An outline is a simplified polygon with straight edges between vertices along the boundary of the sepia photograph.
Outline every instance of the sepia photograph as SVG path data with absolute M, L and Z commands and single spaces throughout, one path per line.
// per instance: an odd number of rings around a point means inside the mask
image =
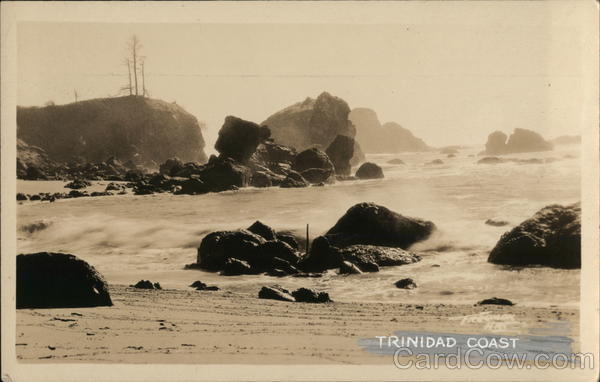
M 583 1 L 475 1 L 172 3 L 152 2 L 2 3 L 2 325 L 3 381 L 108 380 L 564 380 L 593 381 L 598 379 L 598 2 Z

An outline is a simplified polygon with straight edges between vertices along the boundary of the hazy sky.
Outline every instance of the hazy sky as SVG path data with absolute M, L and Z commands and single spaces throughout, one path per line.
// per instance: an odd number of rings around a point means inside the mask
M 233 115 L 258 122 L 284 107 L 325 91 L 345 99 L 351 107 L 369 107 L 377 112 L 381 122 L 396 121 L 432 145 L 484 143 L 488 134 L 494 130 L 509 132 L 518 127 L 533 129 L 551 138 L 561 134 L 580 134 L 583 96 L 582 59 L 582 32 L 578 24 L 580 13 L 565 14 L 557 18 L 555 13 L 544 23 L 544 12 L 539 7 L 523 6 L 517 13 L 490 12 L 482 22 L 461 22 L 460 12 L 438 12 L 430 19 L 403 16 L 400 24 L 147 24 L 20 23 L 18 29 L 18 104 L 23 105 L 42 105 L 51 99 L 58 104 L 73 102 L 75 88 L 82 99 L 117 95 L 120 87 L 127 83 L 127 67 L 122 63 L 126 53 L 126 41 L 134 32 L 141 39 L 146 60 L 146 83 L 152 97 L 177 102 L 207 125 L 207 140 L 210 146 L 226 115 Z

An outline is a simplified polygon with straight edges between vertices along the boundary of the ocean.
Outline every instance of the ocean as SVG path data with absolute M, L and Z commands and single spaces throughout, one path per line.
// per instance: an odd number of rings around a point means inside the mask
M 355 302 L 473 304 L 484 298 L 501 297 L 526 306 L 542 306 L 579 307 L 579 270 L 566 270 L 538 267 L 516 269 L 487 263 L 488 254 L 502 234 L 549 204 L 571 204 L 581 199 L 580 150 L 579 145 L 557 146 L 554 151 L 506 156 L 513 158 L 556 159 L 542 164 L 503 163 L 494 165 L 476 164 L 481 146 L 461 149 L 454 159 L 437 152 L 368 155 L 367 159 L 382 166 L 386 178 L 378 180 L 338 182 L 333 185 L 295 189 L 270 188 L 264 189 L 246 188 L 241 190 L 193 196 L 164 194 L 138 196 L 130 195 L 65 199 L 54 202 L 26 202 L 18 205 L 18 253 L 54 251 L 74 254 L 87 261 L 102 273 L 109 283 L 132 284 L 143 278 L 159 283 L 165 288 L 185 288 L 197 279 L 226 290 L 257 292 L 262 285 L 277 284 L 291 288 L 302 286 L 327 291 L 333 300 Z M 204 235 L 212 231 L 245 228 L 257 219 L 277 230 L 289 230 L 304 238 L 309 223 L 311 239 L 325 232 L 353 205 L 360 202 L 375 202 L 401 214 L 433 221 L 438 230 L 427 240 L 409 249 L 422 255 L 423 260 L 414 264 L 395 267 L 383 267 L 380 272 L 357 275 L 338 275 L 331 271 L 321 278 L 272 277 L 263 275 L 225 276 L 198 270 L 185 270 L 184 265 L 195 262 L 198 247 Z M 17 181 L 18 192 L 32 193 L 65 191 L 63 181 Z M 394 282 L 407 276 L 419 286 L 411 291 L 395 288 Z M 501 227 L 487 226 L 484 221 L 490 218 L 506 220 L 510 225 Z M 103 190 L 106 182 L 93 182 L 92 190 Z M 387 160 L 401 158 L 406 165 L 390 165 Z M 431 166 L 424 163 L 440 158 L 445 164 Z

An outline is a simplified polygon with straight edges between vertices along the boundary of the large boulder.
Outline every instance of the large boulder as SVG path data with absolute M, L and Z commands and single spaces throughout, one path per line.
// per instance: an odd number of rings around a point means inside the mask
M 296 300 L 289 291 L 277 285 L 273 285 L 268 287 L 264 285 L 259 292 L 258 298 L 263 299 L 271 299 L 290 302 L 295 302 Z
M 328 169 L 311 168 L 301 172 L 302 177 L 312 184 L 316 184 L 335 183 L 335 177 L 332 171 Z
M 336 174 L 341 175 L 350 175 L 351 169 L 350 161 L 354 154 L 354 147 L 355 143 L 354 138 L 342 135 L 338 135 L 328 147 L 326 153 L 334 166 Z
M 427 239 L 436 227 L 432 222 L 403 216 L 384 207 L 373 203 L 360 203 L 351 207 L 325 235 L 332 245 L 340 247 L 358 244 L 373 245 L 406 248 L 419 241 Z
M 276 234 L 274 230 L 272 228 L 257 220 L 251 226 L 247 228 L 247 230 L 262 237 L 266 240 L 275 240 L 276 238 Z
M 507 140 L 507 136 L 502 132 L 496 131 L 489 135 L 486 145 L 486 150 L 479 154 L 490 155 L 497 155 L 517 153 L 531 152 L 548 151 L 553 149 L 552 143 L 548 142 L 539 134 L 531 130 L 516 128 Z
M 285 188 L 299 188 L 306 187 L 310 185 L 309 183 L 302 175 L 297 172 L 292 170 L 288 174 L 285 179 L 281 182 L 280 187 Z
M 49 174 L 54 174 L 57 165 L 54 161 L 50 160 L 46 152 L 42 148 L 25 143 L 22 139 L 17 139 L 17 178 L 29 180 L 46 179 Z
M 384 178 L 384 176 L 382 168 L 376 164 L 371 162 L 365 162 L 360 166 L 356 172 L 355 176 L 360 179 L 375 179 Z
M 292 165 L 292 170 L 299 172 L 306 171 L 304 170 L 315 168 L 331 171 L 333 174 L 334 170 L 334 166 L 327 154 L 317 148 L 311 148 L 301 152 L 296 156 Z
M 16 309 L 29 308 L 66 308 L 104 306 L 111 306 L 112 302 L 108 290 L 107 284 L 101 274 L 94 269 L 91 265 L 75 256 L 69 254 L 41 252 L 39 253 L 18 255 L 16 261 Z
M 297 153 L 294 148 L 275 143 L 271 139 L 267 139 L 257 146 L 256 150 L 252 157 L 253 161 L 268 166 L 274 163 L 287 163 L 291 165 Z
M 265 239 L 258 235 L 246 230 L 240 230 L 236 231 L 221 231 L 213 232 L 204 237 L 198 249 L 197 258 L 197 263 L 199 267 L 209 270 L 216 271 L 222 269 L 229 258 L 234 258 L 252 263 L 257 259 L 259 246 L 265 242 Z
M 221 191 L 249 186 L 251 185 L 252 173 L 250 169 L 233 159 L 226 157 L 213 158 L 204 167 L 200 172 L 200 179 L 213 191 Z
M 184 166 L 184 164 L 179 158 L 173 157 L 175 158 L 170 158 L 168 159 L 163 163 L 159 166 L 159 173 L 165 175 L 171 176 L 175 176 Z
M 256 150 L 259 144 L 270 136 L 270 131 L 267 127 L 261 126 L 255 123 L 232 116 L 227 116 L 223 125 L 219 131 L 217 140 L 215 144 L 215 148 L 222 156 L 232 158 L 241 163 L 247 163 Z
M 559 268 L 581 268 L 581 213 L 580 202 L 569 206 L 551 205 L 546 207 L 537 212 L 532 218 L 526 220 L 502 236 L 488 257 L 488 261 L 492 263 L 518 266 L 541 265 Z

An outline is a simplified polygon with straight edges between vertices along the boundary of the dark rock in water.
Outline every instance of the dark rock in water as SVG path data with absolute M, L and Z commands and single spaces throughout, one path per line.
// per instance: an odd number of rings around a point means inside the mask
M 339 269 L 339 273 L 342 274 L 362 274 L 362 271 L 354 264 L 348 261 L 342 261 L 342 262 Z
M 327 269 L 339 268 L 343 261 L 343 259 L 339 252 L 338 248 L 332 246 L 326 236 L 319 236 L 314 239 L 311 246 L 310 251 L 306 257 L 302 259 L 299 265 L 301 269 L 308 271 L 323 271 Z
M 215 271 L 223 269 L 228 259 L 232 257 L 251 263 L 257 259 L 259 246 L 265 242 L 262 237 L 246 230 L 239 230 L 237 231 L 219 231 L 208 234 L 202 240 L 198 249 L 197 262 L 201 268 Z
M 180 188 L 176 193 L 179 194 L 195 195 L 202 194 L 206 193 L 210 191 L 210 186 L 206 184 L 206 183 L 199 179 L 191 178 L 193 179 L 187 179 L 179 184 Z
M 276 235 L 278 240 L 282 241 L 286 243 L 291 247 L 294 249 L 299 249 L 299 245 L 297 241 L 295 236 L 291 234 L 278 232 Z
M 275 271 L 275 270 L 283 272 L 287 275 L 291 275 L 293 274 L 300 273 L 299 270 L 288 261 L 280 258 L 278 257 L 273 257 L 270 261 L 270 266 L 271 272 Z
M 351 207 L 326 234 L 332 245 L 340 247 L 356 244 L 374 245 L 405 248 L 419 241 L 427 239 L 436 227 L 432 222 L 415 218 L 405 217 L 382 206 L 372 203 L 360 203 Z
M 243 164 L 247 163 L 256 150 L 259 144 L 266 139 L 270 137 L 270 130 L 266 127 L 258 125 L 252 122 L 243 120 L 233 116 L 227 116 L 223 125 L 219 131 L 218 139 L 215 144 L 215 148 L 222 156 L 232 158 Z
M 502 132 L 496 131 L 489 135 L 485 151 L 481 154 L 490 155 L 500 155 L 514 153 L 535 152 L 552 150 L 553 146 L 551 142 L 546 141 L 541 135 L 531 130 L 516 128 L 507 141 L 507 136 Z
M 494 298 L 486 299 L 482 300 L 477 303 L 479 305 L 504 305 L 511 306 L 515 305 L 514 303 L 509 300 L 501 298 L 493 297 Z
M 488 257 L 488 262 L 516 266 L 541 265 L 559 268 L 581 268 L 581 211 L 580 202 L 569 206 L 551 205 L 546 207 L 537 212 L 533 217 L 523 222 L 502 236 Z
M 315 278 L 322 277 L 323 275 L 322 273 L 314 272 L 302 272 L 292 275 L 292 277 L 309 278 Z
M 16 309 L 31 308 L 64 308 L 106 306 L 112 306 L 107 284 L 102 275 L 86 262 L 70 254 L 41 252 L 41 253 L 18 255 L 16 259 Z
M 214 286 L 209 286 L 199 280 L 194 282 L 189 286 L 195 288 L 196 290 L 203 291 L 201 290 L 210 291 L 218 291 L 219 289 L 218 287 Z
M 476 162 L 479 164 L 496 164 L 504 162 L 501 158 L 495 157 L 485 157 Z
M 494 226 L 496 227 L 505 226 L 509 224 L 509 222 L 502 220 L 489 219 L 485 221 L 486 226 L 487 225 Z
M 235 258 L 228 258 L 225 263 L 221 272 L 221 275 L 227 276 L 231 276 L 249 274 L 254 274 L 258 273 L 245 261 L 240 260 Z
M 159 290 L 162 289 L 162 288 L 158 282 L 154 283 L 148 280 L 140 280 L 134 285 L 129 285 L 132 287 L 139 289 L 155 289 Z
M 216 192 L 234 189 L 249 186 L 251 181 L 252 172 L 249 168 L 230 158 L 222 158 L 220 157 L 210 162 L 201 170 L 200 179 L 209 186 L 210 190 Z
M 316 148 L 311 148 L 301 152 L 296 156 L 292 165 L 292 170 L 299 172 L 314 168 L 326 170 L 333 172 L 335 171 L 333 163 L 330 160 L 326 153 Z
M 107 153 L 115 152 L 120 161 L 131 162 L 148 167 L 158 167 L 156 163 L 161 163 L 176 155 L 184 161 L 192 161 L 205 162 L 204 143 L 201 127 L 196 118 L 176 104 L 146 97 L 126 96 L 86 100 L 63 105 L 54 105 L 43 107 L 17 107 L 18 137 L 29 144 L 41 147 L 54 162 L 69 162 L 81 159 L 85 162 L 93 162 L 98 163 L 104 161 Z
M 299 255 L 297 251 L 285 242 L 278 240 L 270 240 L 272 241 L 267 241 L 261 244 L 258 249 L 258 255 L 255 261 L 257 263 L 270 264 L 270 260 L 276 257 L 284 260 L 292 264 L 297 264 L 299 260 Z
M 384 178 L 384 176 L 382 168 L 376 164 L 371 162 L 364 162 L 359 168 L 356 172 L 355 176 L 360 179 L 375 179 Z
M 301 172 L 302 177 L 312 184 L 330 183 L 334 183 L 335 179 L 333 171 L 329 169 L 311 168 Z
M 354 145 L 355 143 L 354 138 L 343 135 L 337 135 L 331 144 L 327 147 L 326 153 L 333 164 L 335 169 L 335 173 L 341 175 L 350 175 L 351 169 L 351 164 L 350 162 L 354 154 Z
M 88 181 L 81 179 L 76 179 L 71 182 L 67 183 L 64 187 L 67 188 L 76 189 L 80 189 L 85 188 L 91 186 L 91 183 Z
M 270 227 L 257 220 L 251 226 L 247 228 L 247 230 L 262 237 L 267 240 L 275 240 L 276 238 L 276 234 L 274 230 Z
M 374 262 L 366 260 L 362 260 L 360 264 L 360 270 L 364 272 L 379 272 L 380 268 L 378 264 Z
M 106 185 L 105 191 L 120 191 L 125 189 L 125 187 L 126 186 L 115 183 L 112 182 Z
M 439 159 L 434 159 L 436 160 L 433 160 L 429 162 L 425 163 L 425 165 L 443 165 L 444 163 L 443 161 Z
M 312 290 L 305 288 L 300 288 L 293 292 L 292 291 L 292 295 L 297 302 L 316 303 L 325 303 L 332 302 L 327 292 L 320 292 L 318 293 Z
M 165 175 L 171 176 L 175 176 L 184 166 L 184 164 L 179 158 L 175 157 L 174 158 L 170 158 L 168 159 L 163 163 L 159 166 L 159 173 Z
M 264 165 L 270 168 L 269 166 L 274 163 L 283 163 L 292 164 L 297 154 L 294 148 L 275 143 L 270 138 L 260 143 L 252 157 L 253 161 Z
M 409 264 L 417 262 L 421 260 L 419 256 L 407 251 L 397 248 L 381 246 L 367 245 L 352 245 L 338 250 L 338 252 L 342 258 L 355 264 L 362 270 L 363 268 L 368 269 L 374 268 L 372 264 L 375 264 L 379 266 L 396 266 Z
M 254 187 L 261 188 L 274 186 L 271 178 L 266 172 L 258 171 L 257 171 L 252 174 L 251 182 L 251 186 Z
M 259 291 L 258 298 L 265 299 L 271 299 L 290 302 L 296 302 L 295 298 L 291 295 L 289 291 L 279 286 L 275 285 L 269 287 L 263 286 L 261 290 Z
M 406 163 L 400 159 L 396 158 L 397 159 L 393 159 L 386 162 L 389 164 L 400 165 L 402 165 Z
M 112 195 L 111 193 L 107 192 L 101 192 L 95 191 L 91 193 L 90 196 L 94 197 L 103 196 L 108 196 Z
M 85 197 L 89 196 L 86 191 L 82 192 L 77 190 L 71 190 L 68 195 L 70 198 Z M 33 197 L 30 199 L 33 200 Z
M 378 118 L 377 114 L 372 109 L 364 108 L 354 108 L 348 116 L 356 128 L 357 133 L 355 139 L 360 142 L 366 153 L 386 153 L 409 152 L 419 152 L 431 150 L 424 141 L 414 136 L 411 131 L 394 122 L 388 122 L 382 125 Z
M 295 171 L 290 171 L 286 178 L 283 181 L 280 185 L 280 187 L 285 188 L 298 188 L 307 187 L 309 186 L 309 182 L 305 179 L 302 176 L 302 175 Z
M 417 287 L 416 283 L 414 283 L 413 279 L 409 278 L 403 278 L 405 279 L 398 280 L 395 284 L 396 287 L 402 289 L 413 289 Z
M 36 201 L 41 200 L 41 196 L 37 194 L 33 195 L 30 198 L 31 201 Z
M 25 194 L 21 193 L 17 193 L 16 197 L 17 201 L 21 201 L 28 200 L 28 198 Z

